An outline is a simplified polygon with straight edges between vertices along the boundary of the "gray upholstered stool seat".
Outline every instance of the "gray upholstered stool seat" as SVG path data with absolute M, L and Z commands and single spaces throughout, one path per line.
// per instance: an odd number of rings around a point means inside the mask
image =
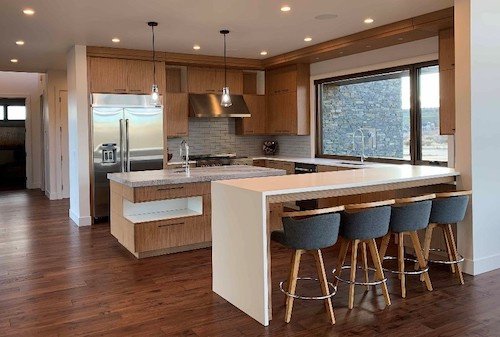
M 340 280 L 349 283 L 349 300 L 348 305 L 349 309 L 353 309 L 354 299 L 354 286 L 362 284 L 367 286 L 380 284 L 381 285 L 386 305 L 390 305 L 391 303 L 381 262 L 376 243 L 375 238 L 382 237 L 388 233 L 391 210 L 390 205 L 394 203 L 394 200 L 387 200 L 378 202 L 350 205 L 345 205 L 345 211 L 341 213 L 341 218 L 340 235 L 342 236 L 341 245 L 337 267 L 334 272 L 335 282 L 335 287 Z M 361 243 L 362 247 L 361 251 L 364 265 L 365 277 L 365 282 L 356 282 L 356 271 L 358 247 Z M 368 282 L 368 269 L 366 249 L 366 244 L 369 247 L 374 266 L 376 282 Z M 345 259 L 350 245 L 352 246 L 351 253 L 351 262 L 350 266 L 344 266 Z M 343 269 L 350 269 L 350 277 L 349 281 L 345 280 L 340 276 Z
M 284 290 L 283 285 L 286 281 L 280 282 L 280 289 L 287 297 L 286 303 L 285 322 L 290 323 L 294 299 L 320 299 L 325 301 L 325 305 L 329 319 L 333 325 L 335 322 L 333 307 L 331 301 L 331 297 L 335 295 L 336 289 L 333 284 L 327 281 L 321 249 L 334 245 L 337 241 L 340 223 L 340 216 L 339 212 L 343 210 L 343 206 L 330 208 L 304 211 L 290 212 L 282 213 L 283 230 L 276 230 L 271 233 L 271 239 L 289 248 L 294 250 L 292 258 L 287 290 Z M 301 256 L 305 253 L 311 253 L 315 258 L 318 275 L 318 279 L 307 277 L 299 278 L 298 274 Z M 316 280 L 320 282 L 323 296 L 309 297 L 298 295 L 295 293 L 297 282 L 301 280 Z
M 428 290 L 432 292 L 432 286 L 428 272 L 428 267 L 423 255 L 417 232 L 418 230 L 425 229 L 428 225 L 432 204 L 432 200 L 436 196 L 433 194 L 416 197 L 400 199 L 396 199 L 395 203 L 392 207 L 389 232 L 383 237 L 380 250 L 380 254 L 383 260 L 394 259 L 398 259 L 398 270 L 384 269 L 386 271 L 399 274 L 401 286 L 401 294 L 404 299 L 406 296 L 406 275 L 423 275 Z M 417 258 L 413 259 L 405 258 L 404 243 L 404 235 L 409 235 L 411 239 Z M 398 257 L 385 256 L 390 239 L 393 234 L 397 236 L 398 240 Z M 405 271 L 405 261 L 409 261 L 408 260 L 418 264 L 418 270 L 410 271 Z
M 436 194 L 436 199 L 433 200 L 429 223 L 426 232 L 424 244 L 424 258 L 433 263 L 449 264 L 452 272 L 456 274 L 460 283 L 464 284 L 462 272 L 459 263 L 465 259 L 458 253 L 453 231 L 451 224 L 459 222 L 464 219 L 467 208 L 469 197 L 473 192 L 469 190 L 467 191 L 459 191 L 439 193 Z M 430 249 L 433 229 L 439 226 L 443 231 L 447 249 L 448 260 L 433 260 L 429 259 L 430 251 L 441 251 L 441 249 Z

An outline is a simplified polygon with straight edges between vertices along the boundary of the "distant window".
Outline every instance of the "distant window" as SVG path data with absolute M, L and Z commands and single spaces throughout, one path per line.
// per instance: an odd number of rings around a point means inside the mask
M 5 116 L 4 110 L 4 106 L 0 105 L 0 121 L 4 120 Z
M 16 121 L 26 120 L 26 107 L 24 106 L 8 106 L 7 109 L 7 120 Z

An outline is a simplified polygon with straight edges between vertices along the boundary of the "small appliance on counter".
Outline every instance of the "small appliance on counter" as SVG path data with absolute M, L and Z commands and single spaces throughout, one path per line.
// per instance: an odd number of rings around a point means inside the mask
M 273 155 L 277 154 L 278 150 L 278 142 L 276 141 L 265 141 L 264 140 L 262 150 L 263 148 L 263 153 L 266 155 Z

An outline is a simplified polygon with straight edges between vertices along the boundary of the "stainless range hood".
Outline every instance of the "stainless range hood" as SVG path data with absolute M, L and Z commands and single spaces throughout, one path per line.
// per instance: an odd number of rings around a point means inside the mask
M 215 94 L 189 94 L 190 117 L 251 117 L 250 113 L 242 95 L 231 95 L 232 106 L 227 108 L 220 106 L 221 99 L 221 95 Z

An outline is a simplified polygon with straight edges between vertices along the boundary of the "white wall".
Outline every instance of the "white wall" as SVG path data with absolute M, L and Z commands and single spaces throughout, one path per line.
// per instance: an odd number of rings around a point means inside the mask
M 498 167 L 500 160 L 498 149 L 500 142 L 500 115 L 499 111 L 500 103 L 500 26 L 499 20 L 500 4 L 497 0 L 455 0 L 455 33 L 456 123 L 456 167 L 461 173 L 459 187 L 473 190 L 472 202 L 465 220 L 458 227 L 458 239 L 459 249 L 466 258 L 464 268 L 466 272 L 474 275 L 500 268 L 500 215 L 497 208 L 500 203 L 498 192 L 500 188 L 500 180 L 498 176 Z
M 79 226 L 86 226 L 91 225 L 90 202 L 90 173 L 89 150 L 89 108 L 87 84 L 87 71 L 86 46 L 75 45 L 71 48 L 67 55 L 67 74 L 68 96 L 68 120 L 70 169 L 70 207 L 69 214 L 71 219 Z
M 40 105 L 40 96 L 43 92 L 44 74 L 16 72 L 0 72 L 0 97 L 22 98 L 26 98 L 27 117 L 26 124 L 26 139 L 27 165 L 26 169 L 27 179 L 27 188 L 33 189 L 37 188 L 41 188 L 42 170 L 42 155 L 43 151 L 42 144 L 42 119 Z
M 44 128 L 44 151 L 45 173 L 45 193 L 50 200 L 65 198 L 69 197 L 69 195 L 61 193 L 61 173 L 58 169 L 60 166 L 60 142 L 64 141 L 68 142 L 68 139 L 61 139 L 60 134 L 60 127 L 67 129 L 69 126 L 59 123 L 59 112 L 61 108 L 59 100 L 61 91 L 67 90 L 67 76 L 65 71 L 52 70 L 47 72 L 46 77 L 46 86 L 44 100 L 44 114 L 43 118 Z

